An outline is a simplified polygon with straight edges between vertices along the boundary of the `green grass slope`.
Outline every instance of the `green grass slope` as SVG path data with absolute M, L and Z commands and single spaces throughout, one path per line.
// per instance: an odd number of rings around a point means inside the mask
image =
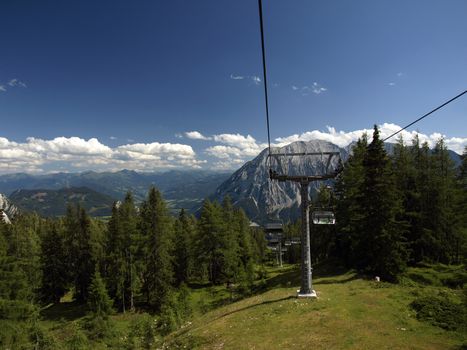
M 411 283 L 407 285 L 396 285 L 359 278 L 355 273 L 349 272 L 335 276 L 316 277 L 314 287 L 318 293 L 319 299 L 296 299 L 295 292 L 298 287 L 298 272 L 295 267 L 276 270 L 269 280 L 283 285 L 263 293 L 217 309 L 198 316 L 192 324 L 169 337 L 166 341 L 167 348 L 183 347 L 186 343 L 194 347 L 208 349 L 452 349 L 461 348 L 467 340 L 465 332 L 448 331 L 417 319 L 416 313 L 410 305 L 419 294 L 438 295 L 440 291 L 437 286 L 426 287 Z M 455 294 L 461 291 L 449 291 Z
M 55 340 L 57 349 L 221 349 L 435 349 L 467 349 L 466 302 L 462 304 L 465 290 L 460 282 L 465 279 L 465 268 L 460 266 L 425 266 L 409 269 L 399 284 L 379 283 L 342 269 L 326 264 L 315 268 L 314 287 L 319 295 L 318 299 L 298 299 L 295 294 L 300 282 L 298 266 L 286 266 L 282 268 L 268 268 L 267 279 L 257 283 L 254 295 L 243 299 L 223 286 L 211 286 L 204 284 L 190 284 L 193 315 L 179 330 L 164 337 L 156 332 L 149 338 L 148 332 L 158 321 L 158 316 L 150 316 L 141 310 L 111 316 L 115 335 L 111 338 L 96 340 L 86 339 L 86 331 L 81 327 L 86 314 L 86 307 L 71 302 L 70 294 L 59 304 L 44 308 L 41 313 L 41 324 Z M 129 345 L 128 339 L 136 336 L 139 340 L 139 346 Z M 150 327 L 142 326 L 145 320 L 149 320 Z M 415 303 L 421 312 L 416 311 Z M 146 346 L 140 345 L 146 341 Z

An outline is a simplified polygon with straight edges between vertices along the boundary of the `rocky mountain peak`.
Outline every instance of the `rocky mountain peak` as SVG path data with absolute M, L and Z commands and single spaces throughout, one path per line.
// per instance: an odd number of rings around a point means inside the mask
M 281 174 L 298 175 L 313 175 L 326 173 L 327 155 L 318 156 L 268 157 L 268 152 L 266 148 L 254 159 L 246 163 L 221 185 L 217 188 L 214 198 L 220 201 L 226 196 L 230 196 L 235 205 L 243 208 L 252 221 L 262 222 L 278 219 L 294 219 L 299 216 L 298 208 L 301 202 L 298 184 L 287 182 L 281 182 L 269 180 L 269 161 L 272 169 Z M 275 147 L 271 149 L 271 154 L 303 153 L 339 152 L 343 159 L 347 158 L 347 151 L 327 141 L 314 140 L 310 141 L 298 141 L 282 147 Z M 329 172 L 337 168 L 339 159 L 334 156 L 329 165 Z M 315 193 L 320 184 L 316 182 L 310 186 L 310 196 Z

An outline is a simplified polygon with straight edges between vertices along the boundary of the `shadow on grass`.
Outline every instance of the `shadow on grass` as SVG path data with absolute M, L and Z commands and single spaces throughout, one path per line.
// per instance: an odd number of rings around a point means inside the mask
M 345 283 L 361 278 L 361 277 L 356 274 L 353 275 L 348 277 L 349 278 L 341 279 L 333 279 L 321 281 L 317 281 L 313 283 L 317 285 L 333 284 L 341 284 Z
M 296 296 L 292 295 L 290 296 L 289 296 L 277 299 L 264 301 L 260 303 L 251 305 L 238 309 L 227 312 L 219 316 L 212 320 L 213 321 L 217 320 L 230 315 L 243 311 L 257 307 L 261 306 L 275 303 L 291 299 L 296 299 Z
M 80 304 L 76 302 L 66 302 L 64 303 L 54 304 L 46 308 L 41 311 L 41 315 L 44 320 L 53 321 L 58 321 L 63 320 L 70 321 L 78 319 L 85 316 L 87 312 L 87 306 L 84 304 Z
M 262 292 L 279 287 L 299 286 L 301 282 L 300 265 L 298 264 L 288 269 L 283 272 L 279 271 L 277 275 L 266 280 L 266 285 L 258 288 L 255 292 Z M 313 279 L 332 277 L 340 276 L 350 271 L 345 267 L 337 260 L 329 260 L 313 265 Z M 326 281 L 318 281 L 317 284 L 347 283 L 360 277 L 357 275 L 353 275 L 345 279 L 334 279 Z

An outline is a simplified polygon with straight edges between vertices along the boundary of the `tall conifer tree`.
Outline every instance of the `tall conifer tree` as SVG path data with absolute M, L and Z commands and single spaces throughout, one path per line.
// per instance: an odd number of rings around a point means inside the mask
M 149 305 L 156 311 L 160 311 L 164 303 L 166 303 L 172 291 L 172 286 L 174 278 L 173 268 L 172 245 L 173 225 L 165 203 L 159 191 L 152 187 L 149 191 L 147 199 L 141 206 L 141 224 L 145 253 L 145 266 L 143 276 L 143 289 Z
M 363 160 L 364 172 L 362 205 L 364 219 L 362 223 L 362 229 L 365 235 L 359 245 L 360 250 L 357 255 L 357 266 L 380 275 L 385 279 L 394 280 L 406 267 L 407 253 L 401 223 L 396 221 L 396 217 L 400 212 L 402 208 L 395 190 L 394 180 L 389 159 L 384 148 L 384 143 L 379 139 L 379 129 L 375 126 L 372 140 Z

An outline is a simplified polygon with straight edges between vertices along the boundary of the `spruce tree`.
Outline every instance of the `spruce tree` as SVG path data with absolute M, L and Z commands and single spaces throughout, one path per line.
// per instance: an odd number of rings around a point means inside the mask
M 141 268 L 138 258 L 138 250 L 140 246 L 140 234 L 138 224 L 138 217 L 132 195 L 129 191 L 123 202 L 118 208 L 115 202 L 112 211 L 112 215 L 108 225 L 107 234 L 105 267 L 106 273 L 106 279 L 109 286 L 109 293 L 115 301 L 118 308 L 125 312 L 127 308 L 134 309 L 134 298 L 136 291 Z
M 175 251 L 175 281 L 178 286 L 183 283 L 187 283 L 189 278 L 190 272 L 193 267 L 193 240 L 195 233 L 195 224 L 193 219 L 187 215 L 184 209 L 182 209 L 175 224 L 175 235 L 174 239 Z
M 220 210 L 222 218 L 222 226 L 218 237 L 221 249 L 220 272 L 222 281 L 234 283 L 244 278 L 245 273 L 244 266 L 240 258 L 242 254 L 240 244 L 241 237 L 242 235 L 243 225 L 236 216 L 230 197 L 226 196 L 223 200 Z
M 461 157 L 462 162 L 459 169 L 458 182 L 458 189 L 459 193 L 456 204 L 457 218 L 456 225 L 457 229 L 456 252 L 456 256 L 455 263 L 465 263 L 467 260 L 467 191 L 467 145 Z M 467 296 L 467 293 L 464 294 Z M 467 298 L 466 303 L 467 305 Z
M 112 307 L 113 302 L 109 296 L 104 282 L 99 272 L 99 269 L 96 268 L 89 286 L 87 302 L 90 312 L 86 320 L 86 328 L 88 329 L 90 338 L 103 338 L 108 336 L 112 333 L 112 324 L 109 315 L 113 312 Z
M 373 139 L 363 160 L 364 171 L 362 207 L 364 218 L 362 225 L 362 230 L 365 235 L 359 243 L 357 266 L 370 272 L 378 274 L 388 280 L 396 280 L 398 275 L 405 269 L 407 258 L 407 252 L 403 234 L 403 228 L 396 218 L 402 208 L 396 192 L 390 161 L 385 151 L 383 141 L 379 140 L 379 129 L 375 125 Z
M 104 282 L 100 274 L 99 269 L 96 269 L 93 275 L 89 289 L 89 295 L 87 303 L 88 303 L 89 309 L 94 317 L 100 317 L 106 320 L 112 312 L 112 301 L 109 296 Z
M 145 261 L 143 277 L 143 290 L 146 296 L 149 306 L 155 311 L 160 311 L 172 291 L 172 286 L 174 278 L 173 266 L 172 247 L 173 224 L 165 203 L 159 191 L 152 187 L 149 191 L 147 199 L 143 203 L 141 207 L 141 230 L 143 238 Z
M 349 265 L 356 265 L 356 261 L 360 260 L 359 254 L 364 250 L 361 246 L 365 240 L 363 229 L 365 215 L 363 207 L 364 189 L 363 185 L 365 176 L 363 162 L 368 150 L 368 143 L 367 136 L 365 133 L 356 143 L 352 149 L 352 153 L 347 162 L 343 171 L 337 179 L 335 188 L 337 199 L 336 222 L 338 234 L 336 238 L 337 251 L 341 258 Z
M 42 282 L 40 294 L 42 302 L 47 302 L 58 303 L 63 295 L 64 296 L 69 286 L 69 269 L 67 263 L 65 244 L 65 238 L 63 229 L 60 224 L 60 221 L 48 221 L 45 225 L 41 243 L 41 258 Z
M 10 254 L 15 251 L 15 242 L 8 240 L 7 237 L 11 237 L 12 229 L 11 225 L 7 225 L 0 220 L 0 348 L 9 349 L 14 349 L 33 348 L 33 343 L 30 338 L 30 329 L 37 317 L 37 309 L 34 303 L 34 293 L 31 285 L 21 263 L 15 255 Z
M 242 274 L 242 281 L 248 289 L 251 289 L 254 279 L 254 262 L 255 260 L 252 233 L 249 224 L 250 224 L 249 220 L 243 210 L 241 208 L 234 211 L 235 222 L 237 226 L 237 237 L 238 243 L 237 245 L 239 249 L 238 253 L 241 265 L 239 270 Z
M 74 297 L 77 301 L 82 302 L 86 301 L 91 280 L 92 275 L 95 269 L 95 261 L 92 253 L 91 230 L 91 222 L 84 208 L 78 206 L 74 208 L 69 205 L 65 219 L 65 229 L 67 237 L 67 241 L 69 261 L 69 267 L 72 274 L 71 278 L 74 285 Z
M 436 260 L 447 264 L 455 262 L 457 233 L 456 228 L 456 210 L 455 205 L 457 198 L 456 169 L 454 163 L 451 159 L 443 139 L 441 138 L 436 144 L 431 158 L 433 173 L 431 188 L 432 192 L 431 201 L 432 199 L 432 214 L 430 218 L 431 227 L 435 233 L 436 239 L 440 246 L 438 253 L 439 254 Z
M 209 281 L 214 284 L 218 284 L 225 281 L 224 267 L 225 249 L 225 245 L 224 222 L 222 216 L 222 208 L 217 204 L 205 199 L 201 212 L 200 219 L 198 220 L 197 257 L 197 263 L 199 268 L 203 268 L 207 273 Z

